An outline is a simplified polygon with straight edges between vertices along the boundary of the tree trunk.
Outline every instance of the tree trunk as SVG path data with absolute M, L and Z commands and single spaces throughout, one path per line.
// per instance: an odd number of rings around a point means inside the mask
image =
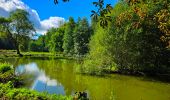
M 21 55 L 20 54 L 19 46 L 17 46 L 16 50 L 17 48 L 17 54 Z
M 17 53 L 21 58 L 22 54 L 20 52 L 18 43 L 16 43 L 16 47 Z

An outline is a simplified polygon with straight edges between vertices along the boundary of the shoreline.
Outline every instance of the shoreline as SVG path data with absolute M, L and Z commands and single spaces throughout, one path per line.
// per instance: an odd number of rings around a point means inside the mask
M 6 58 L 28 58 L 26 57 L 30 58 L 28 57 L 35 58 L 39 58 L 52 59 L 50 58 L 55 59 L 64 59 L 73 60 L 77 60 L 77 58 L 69 56 L 65 56 L 61 53 L 56 53 L 56 55 L 52 54 L 54 53 L 46 52 L 22 52 L 20 53 L 24 56 L 20 57 L 17 53 L 16 55 L 16 51 L 14 50 L 0 50 L 0 60 L 2 60 Z M 159 73 L 149 74 L 148 72 L 136 71 L 129 71 L 125 70 L 123 71 L 111 70 L 107 69 L 102 71 L 104 72 L 100 75 L 87 73 L 78 72 L 81 74 L 88 74 L 94 76 L 104 76 L 106 75 L 117 74 L 131 76 L 144 77 L 151 78 L 159 81 L 166 82 L 170 82 L 170 74 L 163 74 Z

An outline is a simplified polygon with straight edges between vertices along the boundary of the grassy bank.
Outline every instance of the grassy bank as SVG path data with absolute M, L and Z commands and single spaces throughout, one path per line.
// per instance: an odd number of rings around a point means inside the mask
M 69 58 L 67 59 L 72 59 L 72 57 L 65 56 L 61 53 L 57 53 L 55 54 L 48 52 L 22 52 L 20 53 L 24 56 L 22 57 L 51 57 L 63 59 Z M 16 52 L 16 50 L 0 50 L 0 59 L 6 58 L 9 57 L 20 57 Z
M 152 79 L 157 81 L 168 82 L 169 84 L 170 80 L 170 71 L 169 71 L 170 69 L 163 69 L 167 71 L 164 71 L 164 73 L 156 72 L 153 70 L 154 71 L 150 70 L 149 71 L 137 70 L 131 70 L 127 69 L 121 70 L 117 69 L 117 66 L 113 66 L 109 67 L 111 66 L 104 68 L 99 66 L 97 67 L 89 65 L 90 66 L 82 66 L 84 65 L 83 63 L 85 62 L 83 62 L 77 65 L 76 66 L 76 72 L 80 74 L 90 75 L 95 76 L 105 76 L 113 74 L 125 75 L 130 76 L 144 77 L 152 80 Z
M 95 63 L 93 62 L 95 61 L 87 60 L 82 61 L 82 59 L 85 57 L 78 57 L 66 56 L 61 53 L 57 53 L 55 54 L 48 52 L 22 52 L 23 57 L 39 57 L 48 58 L 50 57 L 58 59 L 77 59 L 81 62 L 80 63 L 76 65 L 76 69 L 77 73 L 86 74 L 101 76 L 109 74 L 121 74 L 128 75 L 141 76 L 145 76 L 154 77 L 160 80 L 160 79 L 164 81 L 170 81 L 170 74 L 169 69 L 164 69 L 163 73 L 158 73 L 153 70 L 149 71 L 131 70 L 127 69 L 121 70 L 117 69 L 116 65 L 108 66 L 103 67 L 99 66 L 101 62 L 100 60 L 97 60 L 101 58 L 96 58 L 97 63 Z M 0 59 L 3 59 L 9 57 L 19 57 L 16 52 L 16 50 L 0 50 Z M 94 67 L 96 66 L 95 64 L 99 65 L 97 66 L 99 67 Z M 86 63 L 86 66 L 84 66 L 85 64 L 83 63 Z M 88 61 L 89 61 L 91 62 L 87 62 Z
M 19 57 L 19 56 L 16 51 L 17 50 L 0 50 L 0 56 L 1 58 L 6 57 Z M 53 54 L 48 52 L 22 52 L 20 53 L 24 56 L 49 56 L 47 57 L 52 56 L 53 56 Z

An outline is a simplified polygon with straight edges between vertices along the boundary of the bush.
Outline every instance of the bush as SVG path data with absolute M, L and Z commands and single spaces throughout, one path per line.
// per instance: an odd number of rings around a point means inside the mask
M 11 67 L 12 66 L 6 63 L 0 63 L 0 82 L 6 83 L 7 82 L 11 80 L 13 80 L 14 76 L 14 69 Z
M 16 76 L 14 72 L 14 68 L 13 67 L 12 68 L 10 64 L 6 63 L 0 63 L 0 82 L 5 83 L 7 83 L 9 81 L 13 82 L 14 86 L 17 87 L 21 86 L 23 83 L 22 79 L 18 76 Z
M 12 70 L 11 65 L 10 65 L 7 63 L 0 63 L 0 73 L 4 73 L 10 70 Z
M 169 8 L 164 6 L 167 6 L 167 2 L 163 2 L 166 0 L 155 0 L 157 1 L 149 0 L 130 0 L 130 2 L 135 4 L 130 4 L 124 0 L 120 0 L 120 2 L 116 4 L 111 12 L 110 16 L 112 19 L 107 28 L 102 29 L 97 26 L 92 37 L 89 45 L 90 49 L 89 54 L 86 58 L 83 65 L 84 69 L 88 71 L 85 72 L 95 73 L 98 68 L 100 73 L 100 70 L 111 69 L 114 67 L 118 72 L 122 73 L 126 73 L 133 74 L 140 73 L 149 75 L 153 75 L 168 74 L 169 76 L 170 69 L 169 64 L 170 66 L 170 61 L 169 57 L 170 53 L 170 35 L 169 24 L 168 22 L 170 17 Z M 97 25 L 101 23 L 97 23 Z

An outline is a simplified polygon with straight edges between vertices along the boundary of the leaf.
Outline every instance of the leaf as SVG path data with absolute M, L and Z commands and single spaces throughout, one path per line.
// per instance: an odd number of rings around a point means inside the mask
M 109 13 L 111 13 L 111 10 L 114 8 L 110 5 L 112 4 L 108 4 L 107 3 L 106 8 Z
M 58 4 L 58 0 L 54 0 L 54 4 Z
M 90 12 L 95 13 L 97 12 L 93 10 Z
M 68 2 L 70 0 L 63 0 L 63 2 Z
M 93 14 L 92 13 L 90 17 L 93 17 L 95 15 Z
M 93 2 L 93 6 L 94 4 L 96 8 L 99 4 L 98 2 L 97 2 Z

